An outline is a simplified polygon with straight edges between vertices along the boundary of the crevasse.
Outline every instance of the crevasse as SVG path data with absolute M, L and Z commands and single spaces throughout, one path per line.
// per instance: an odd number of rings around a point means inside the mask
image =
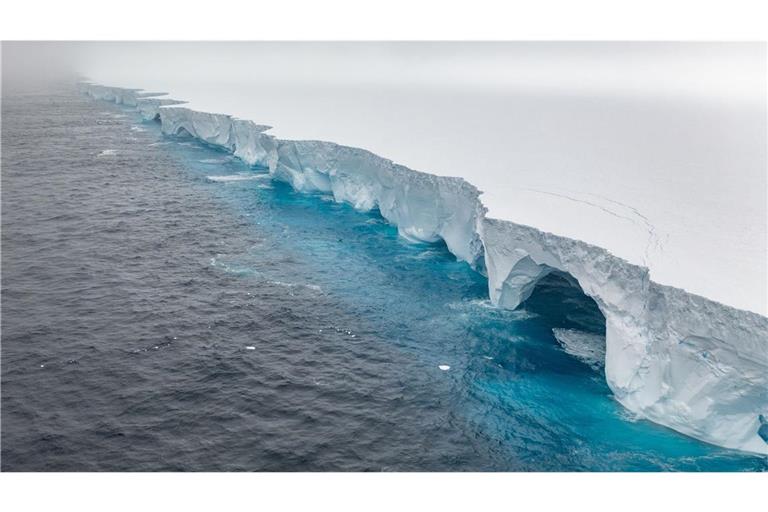
M 491 302 L 501 307 L 515 308 L 530 296 L 538 281 L 553 271 L 577 281 L 584 293 L 594 299 L 606 319 L 605 377 L 618 402 L 638 415 L 711 444 L 768 455 L 768 443 L 759 436 L 760 415 L 768 413 L 768 318 L 651 281 L 648 269 L 628 262 L 599 247 L 504 220 L 488 218 L 477 188 L 460 178 L 444 177 L 418 172 L 362 149 L 327 142 L 280 140 L 266 133 L 270 127 L 220 114 L 201 112 L 179 106 L 182 102 L 138 90 L 83 83 L 80 88 L 91 97 L 137 108 L 145 120 L 158 119 L 163 133 L 171 135 L 188 134 L 204 142 L 225 149 L 252 166 L 267 168 L 274 179 L 286 182 L 298 191 L 331 193 L 338 202 L 347 202 L 363 212 L 375 208 L 407 239 L 428 242 L 444 241 L 451 253 L 487 276 Z

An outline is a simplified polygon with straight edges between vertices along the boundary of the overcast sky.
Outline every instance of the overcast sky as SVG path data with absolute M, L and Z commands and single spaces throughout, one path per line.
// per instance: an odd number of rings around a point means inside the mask
M 4 42 L 3 47 L 3 78 L 8 83 L 66 77 L 78 74 L 100 81 L 129 86 L 156 75 L 173 76 L 176 82 L 187 79 L 198 83 L 219 81 L 290 83 L 309 81 L 320 84 L 375 83 L 414 86 L 439 84 L 443 87 L 508 87 L 577 93 L 646 94 L 653 89 L 657 94 L 735 102 L 765 102 L 765 43 L 580 43 L 564 42 L 542 43 L 465 43 L 380 42 L 358 43 L 266 42 L 262 43 L 68 42 Z

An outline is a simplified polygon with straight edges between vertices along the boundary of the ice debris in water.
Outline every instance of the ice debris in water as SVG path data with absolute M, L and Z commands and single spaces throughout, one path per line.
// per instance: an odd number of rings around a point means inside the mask
M 250 173 L 239 173 L 234 175 L 208 176 L 205 178 L 209 181 L 214 182 L 229 182 L 238 181 L 255 180 L 260 179 L 269 178 L 269 175 L 258 174 Z
M 220 164 L 228 162 L 232 160 L 231 157 L 222 157 L 220 158 L 206 158 L 198 160 L 199 163 L 208 164 Z
M 558 342 L 563 348 L 566 353 L 575 357 L 588 365 L 596 371 L 600 371 L 604 367 L 605 355 L 605 338 L 599 335 L 574 329 L 553 328 L 552 332 Z
M 254 350 L 257 348 L 254 346 L 245 346 L 245 349 L 248 350 Z
M 444 365 L 439 365 L 438 368 L 443 371 L 446 371 L 450 369 L 450 366 L 448 365 L 442 364 Z
M 109 156 L 116 155 L 117 151 L 113 149 L 108 149 L 100 152 L 97 156 Z

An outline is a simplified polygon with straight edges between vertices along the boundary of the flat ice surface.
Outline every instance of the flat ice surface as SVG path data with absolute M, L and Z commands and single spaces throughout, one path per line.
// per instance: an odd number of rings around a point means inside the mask
M 489 217 L 504 219 L 601 246 L 633 263 L 649 266 L 654 282 L 671 285 L 741 309 L 767 314 L 766 101 L 765 44 L 637 43 L 300 43 L 142 44 L 116 43 L 84 45 L 80 51 L 82 73 L 98 84 L 168 92 L 172 98 L 190 101 L 185 107 L 208 112 L 225 113 L 275 127 L 269 133 L 284 139 L 317 139 L 363 148 L 416 170 L 447 176 L 461 176 L 482 190 Z

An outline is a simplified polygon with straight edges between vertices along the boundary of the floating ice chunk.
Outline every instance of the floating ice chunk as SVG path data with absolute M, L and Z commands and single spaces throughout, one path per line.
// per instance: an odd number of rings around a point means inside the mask
M 451 370 L 449 365 L 441 364 L 443 365 L 438 365 L 438 368 L 443 371 Z
M 209 176 L 206 177 L 207 181 L 224 183 L 229 182 L 246 181 L 253 180 L 264 179 L 265 176 L 269 179 L 269 175 L 262 175 L 250 173 L 241 173 L 233 175 Z
M 102 156 L 112 156 L 117 154 L 117 150 L 112 149 L 108 149 L 100 152 L 97 156 L 101 157 Z
M 553 328 L 552 331 L 556 339 L 563 348 L 566 353 L 575 357 L 590 366 L 595 370 L 599 371 L 604 368 L 605 354 L 605 337 L 600 335 L 590 333 L 574 329 Z
M 220 164 L 224 163 L 228 160 L 224 158 L 204 158 L 206 159 L 202 159 L 198 160 L 199 163 L 208 164 Z
M 257 348 L 254 346 L 245 346 L 245 349 L 248 350 L 254 350 Z

